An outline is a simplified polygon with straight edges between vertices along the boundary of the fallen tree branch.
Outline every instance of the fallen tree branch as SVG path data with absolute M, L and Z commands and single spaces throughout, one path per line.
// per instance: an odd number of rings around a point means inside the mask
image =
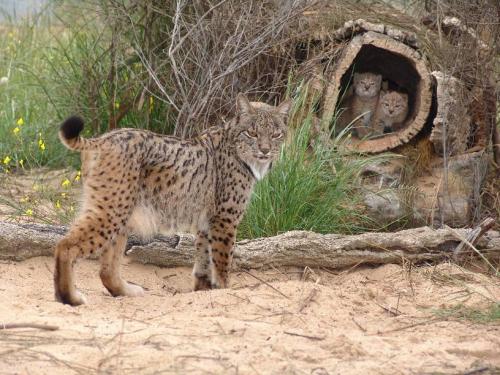
M 470 248 L 475 245 L 479 238 L 481 237 L 489 230 L 494 226 L 495 222 L 494 218 L 486 218 L 466 236 L 466 241 L 462 241 L 455 249 L 453 255 L 455 260 L 458 260 L 459 256 L 464 250 L 467 246 Z
M 456 229 L 454 234 L 447 229 L 433 229 L 426 226 L 393 233 L 367 233 L 356 235 L 319 234 L 310 232 L 298 231 L 289 232 L 273 237 L 239 241 L 236 246 L 234 258 L 234 267 L 244 269 L 277 266 L 287 266 L 341 268 L 363 263 L 374 264 L 399 263 L 404 261 L 418 262 L 451 259 L 456 248 L 470 233 L 472 229 Z M 0 222 L 0 260 L 22 260 L 37 256 L 51 256 L 56 243 L 66 231 L 65 227 L 36 224 L 19 224 Z M 134 237 L 129 238 L 126 253 L 128 257 L 140 263 L 171 267 L 178 266 L 192 266 L 194 258 L 194 237 L 187 235 L 178 236 L 158 236 L 149 241 L 142 241 Z M 500 234 L 495 231 L 489 231 L 477 241 L 475 248 L 486 258 L 500 257 Z M 457 232 L 462 238 L 457 238 Z

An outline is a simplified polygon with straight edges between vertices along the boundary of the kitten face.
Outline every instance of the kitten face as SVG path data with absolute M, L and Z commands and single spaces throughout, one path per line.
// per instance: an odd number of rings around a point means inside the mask
M 355 92 L 358 96 L 366 98 L 374 97 L 378 95 L 380 91 L 382 80 L 382 76 L 374 73 L 366 72 L 368 73 L 354 73 L 354 77 L 353 79 Z
M 380 103 L 382 113 L 386 116 L 390 118 L 399 116 L 407 111 L 408 107 L 408 95 L 394 91 L 388 92 L 381 92 Z
M 286 136 L 286 120 L 290 106 L 290 101 L 286 101 L 277 106 L 255 107 L 244 95 L 239 95 L 237 101 L 237 105 L 239 113 L 239 122 L 237 125 L 238 131 L 235 137 L 235 145 L 237 154 L 241 160 L 247 164 L 252 170 L 255 176 L 259 179 L 264 176 L 273 160 L 277 158 L 282 144 Z

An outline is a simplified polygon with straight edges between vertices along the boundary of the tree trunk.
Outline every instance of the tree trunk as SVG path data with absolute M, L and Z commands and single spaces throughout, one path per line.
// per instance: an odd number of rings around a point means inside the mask
M 423 227 L 392 233 L 368 233 L 357 235 L 318 234 L 310 232 L 294 231 L 273 237 L 237 242 L 233 264 L 237 268 L 256 268 L 276 266 L 288 266 L 338 268 L 351 266 L 361 263 L 375 264 L 400 263 L 405 260 L 414 262 L 442 260 L 452 258 L 454 249 L 462 242 L 458 236 L 467 237 L 470 231 L 465 229 L 452 230 L 444 229 L 435 230 L 428 227 Z M 0 226 L 0 259 L 9 260 L 21 260 L 40 255 L 51 256 L 56 243 L 66 231 L 65 227 L 31 224 L 15 224 L 2 222 Z M 171 267 L 176 266 L 192 266 L 194 258 L 194 240 L 193 236 L 159 236 L 148 242 L 141 241 L 133 237 L 129 239 L 126 252 L 129 257 L 140 263 Z M 489 232 L 475 245 L 485 256 L 500 255 L 500 234 L 496 232 Z

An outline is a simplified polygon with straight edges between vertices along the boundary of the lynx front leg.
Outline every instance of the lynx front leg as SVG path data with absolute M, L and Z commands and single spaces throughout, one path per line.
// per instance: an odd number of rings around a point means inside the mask
M 234 225 L 230 223 L 224 222 L 224 219 L 220 218 L 212 222 L 210 231 L 211 249 L 212 273 L 211 284 L 213 288 L 226 288 L 228 285 L 228 275 L 231 264 L 236 231 Z
M 195 245 L 196 247 L 195 264 L 193 269 L 194 283 L 194 291 L 203 290 L 207 290 L 211 289 L 211 282 L 210 259 L 210 245 L 208 237 L 209 235 L 207 231 L 200 231 L 197 233 L 197 237 Z

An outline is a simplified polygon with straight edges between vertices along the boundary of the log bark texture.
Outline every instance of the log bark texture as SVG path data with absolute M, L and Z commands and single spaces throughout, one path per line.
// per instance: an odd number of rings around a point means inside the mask
M 368 233 L 357 235 L 318 234 L 304 231 L 294 231 L 273 237 L 241 241 L 237 243 L 234 260 L 234 268 L 256 268 L 276 266 L 287 266 L 341 268 L 363 263 L 375 264 L 400 263 L 404 260 L 417 262 L 450 259 L 453 255 L 453 250 L 462 242 L 452 230 L 442 229 L 435 230 L 428 227 L 423 227 L 392 233 Z M 65 227 L 31 224 L 17 224 L 0 222 L 0 260 L 21 260 L 36 256 L 52 255 L 55 244 L 66 231 Z M 194 258 L 194 237 L 187 235 L 179 236 L 158 236 L 148 242 L 133 237 L 129 239 L 126 252 L 129 257 L 140 263 L 171 267 L 176 266 L 192 266 Z M 476 247 L 486 256 L 500 256 L 500 233 L 491 230 L 477 242 Z M 457 229 L 460 236 L 467 237 L 470 231 L 466 229 Z
M 470 136 L 470 117 L 468 114 L 468 108 L 470 104 L 470 98 L 463 82 L 456 78 L 439 71 L 433 71 L 432 74 L 436 82 L 437 112 L 433 122 L 433 127 L 430 138 L 436 152 L 440 155 L 446 154 L 453 155 L 463 154 L 467 148 L 467 143 Z

